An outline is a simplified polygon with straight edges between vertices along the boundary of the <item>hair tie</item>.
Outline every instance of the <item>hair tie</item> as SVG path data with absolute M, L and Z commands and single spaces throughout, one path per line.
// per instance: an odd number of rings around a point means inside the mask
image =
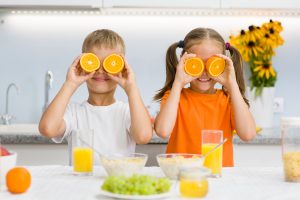
M 230 43 L 228 42 L 227 41 L 225 45 L 226 49 L 226 50 L 230 50 Z
M 182 40 L 181 39 L 178 43 L 177 47 L 182 48 L 184 48 L 184 41 Z

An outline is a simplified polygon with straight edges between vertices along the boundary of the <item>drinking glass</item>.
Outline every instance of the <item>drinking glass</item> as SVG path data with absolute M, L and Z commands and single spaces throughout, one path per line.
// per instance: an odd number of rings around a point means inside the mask
M 222 164 L 223 158 L 223 145 L 222 145 L 215 150 L 205 157 L 204 164 L 204 166 L 210 169 L 211 169 L 213 178 L 214 177 L 220 177 L 221 175 Z M 212 149 L 223 141 L 223 131 L 221 130 L 202 130 L 202 155 L 205 155 L 206 153 L 211 151 Z
M 300 118 L 290 117 L 286 118 L 281 118 L 281 128 L 282 150 L 282 155 L 285 180 L 289 182 L 300 182 Z
M 74 174 L 79 175 L 92 175 L 93 170 L 94 158 L 94 133 L 92 129 L 80 130 L 76 130 L 72 131 L 72 152 L 73 170 Z

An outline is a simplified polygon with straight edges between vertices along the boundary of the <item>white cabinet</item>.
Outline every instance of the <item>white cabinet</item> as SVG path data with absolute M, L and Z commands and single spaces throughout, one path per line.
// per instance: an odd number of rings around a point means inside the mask
M 300 0 L 221 0 L 221 7 L 224 8 L 235 8 L 240 9 L 238 8 L 245 9 L 291 9 L 295 9 L 300 8 Z
M 102 0 L 0 0 L 0 8 L 2 7 L 15 8 L 39 8 L 46 7 L 65 8 L 63 7 L 72 8 L 98 8 L 102 6 Z
M 110 7 L 117 8 L 220 8 L 220 2 L 222 0 L 150 0 L 103 0 L 103 7 L 112 8 Z

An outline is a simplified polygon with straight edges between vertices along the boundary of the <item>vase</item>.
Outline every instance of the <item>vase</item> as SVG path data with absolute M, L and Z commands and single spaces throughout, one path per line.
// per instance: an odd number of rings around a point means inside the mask
M 255 88 L 251 91 L 249 87 L 247 89 L 247 95 L 250 105 L 250 111 L 252 114 L 255 120 L 256 124 L 257 127 L 266 128 L 272 128 L 273 126 L 273 113 L 274 115 L 273 104 L 274 100 L 275 88 L 273 87 L 264 87 L 260 96 L 255 96 Z

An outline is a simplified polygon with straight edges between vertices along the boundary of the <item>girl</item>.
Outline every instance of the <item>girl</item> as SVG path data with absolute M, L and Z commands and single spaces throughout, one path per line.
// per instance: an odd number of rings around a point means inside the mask
M 233 157 L 232 132 L 235 128 L 239 137 L 244 141 L 248 141 L 255 137 L 256 133 L 254 120 L 248 108 L 249 104 L 244 95 L 245 91 L 245 85 L 243 75 L 242 61 L 240 53 L 233 47 L 229 43 L 225 43 L 221 35 L 214 30 L 205 28 L 196 28 L 188 33 L 183 41 L 177 42 L 173 44 L 168 48 L 166 56 L 166 80 L 165 85 L 154 97 L 155 100 L 161 101 L 161 109 L 155 121 L 155 129 L 158 136 L 165 138 L 170 136 L 167 148 L 167 153 L 201 153 L 201 131 L 206 129 L 223 131 L 223 137 L 228 139 L 223 148 L 223 166 L 233 166 Z M 217 77 L 211 77 L 205 70 L 200 77 L 192 77 L 184 72 L 184 63 L 186 59 L 194 57 L 200 57 L 205 63 L 211 56 L 217 56 L 225 59 L 226 63 L 225 69 L 223 73 Z M 178 47 L 183 49 L 181 53 L 181 57 L 179 62 L 176 55 L 176 50 Z M 222 85 L 222 90 L 214 87 L 217 82 Z M 229 50 L 231 58 L 224 55 L 226 50 Z M 184 89 L 184 86 L 189 83 L 189 87 Z

